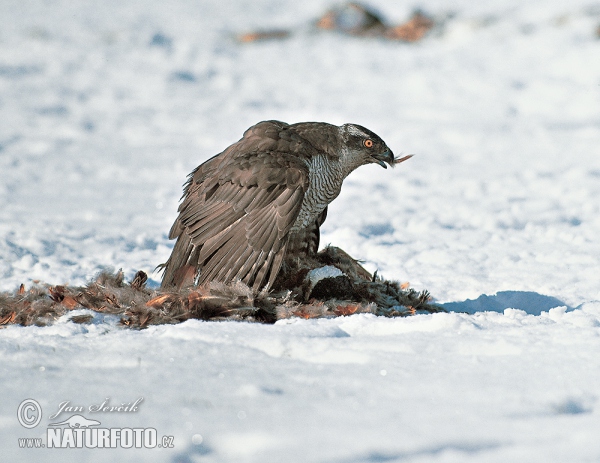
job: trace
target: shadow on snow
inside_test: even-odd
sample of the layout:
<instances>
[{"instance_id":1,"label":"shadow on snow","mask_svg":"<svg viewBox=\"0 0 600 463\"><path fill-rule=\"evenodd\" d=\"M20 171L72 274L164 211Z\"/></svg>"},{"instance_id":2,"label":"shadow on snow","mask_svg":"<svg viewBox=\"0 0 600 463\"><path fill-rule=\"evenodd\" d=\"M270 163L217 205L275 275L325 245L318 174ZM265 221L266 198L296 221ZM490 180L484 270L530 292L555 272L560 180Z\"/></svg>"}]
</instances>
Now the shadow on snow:
<instances>
[{"instance_id":1,"label":"shadow on snow","mask_svg":"<svg viewBox=\"0 0 600 463\"><path fill-rule=\"evenodd\" d=\"M503 312L506 308L518 309L522 310L532 315L540 315L542 311L547 311L555 307L566 306L566 304L558 299L553 297L543 295L535 292L519 291L502 291L493 296L481 295L477 299L460 302L451 302L438 305L451 312L460 312L472 314L478 312L486 311Z\"/></svg>"}]
</instances>

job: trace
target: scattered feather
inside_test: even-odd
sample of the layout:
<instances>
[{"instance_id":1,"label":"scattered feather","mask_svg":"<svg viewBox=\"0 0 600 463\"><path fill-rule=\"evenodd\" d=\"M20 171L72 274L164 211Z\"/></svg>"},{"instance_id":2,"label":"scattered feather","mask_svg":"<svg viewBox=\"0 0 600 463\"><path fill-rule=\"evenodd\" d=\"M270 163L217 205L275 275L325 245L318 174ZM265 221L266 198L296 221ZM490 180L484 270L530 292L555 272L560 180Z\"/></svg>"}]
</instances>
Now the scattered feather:
<instances>
[{"instance_id":1,"label":"scattered feather","mask_svg":"<svg viewBox=\"0 0 600 463\"><path fill-rule=\"evenodd\" d=\"M273 323L279 319L298 317L305 319L344 316L360 313L372 313L379 316L394 317L445 311L431 303L429 292L418 292L408 286L372 275L356 260L339 248L327 247L314 258L286 263L271 292L256 292L240 281L228 283L210 282L200 286L171 291L150 290L145 286L147 275L139 270L130 284L125 283L123 272L101 271L93 281L82 287L63 285L54 286L37 284L26 291L23 284L13 293L0 293L0 326L14 324L46 326L63 315L76 308L85 308L98 312L118 315L124 327L140 329L159 324L175 324L190 319L213 320L233 320L266 323ZM94 317L88 314L70 317L74 323L89 323Z\"/></svg>"}]
</instances>

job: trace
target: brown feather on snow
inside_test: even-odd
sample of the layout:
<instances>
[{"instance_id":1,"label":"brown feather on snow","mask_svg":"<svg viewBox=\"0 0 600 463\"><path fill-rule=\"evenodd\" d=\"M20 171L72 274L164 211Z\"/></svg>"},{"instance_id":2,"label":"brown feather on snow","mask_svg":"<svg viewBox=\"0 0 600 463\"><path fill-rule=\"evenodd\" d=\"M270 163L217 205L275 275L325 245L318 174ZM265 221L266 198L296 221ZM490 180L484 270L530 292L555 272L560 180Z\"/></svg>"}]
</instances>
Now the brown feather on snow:
<instances>
[{"instance_id":1,"label":"brown feather on snow","mask_svg":"<svg viewBox=\"0 0 600 463\"><path fill-rule=\"evenodd\" d=\"M86 308L99 313L117 315L124 327L140 329L159 324L174 324L190 319L213 320L232 320L267 323L291 317L314 318L345 316L357 313L371 313L382 316L393 317L445 311L431 303L428 292L418 292L410 288L403 289L399 283L372 276L355 260L339 248L328 247L312 257L297 260L293 266L287 265L285 271L280 274L273 290L257 293L239 279L229 283L209 282L197 287L166 291L150 289L145 286L147 275L140 270L130 283L125 283L123 272L102 271L95 279L83 287L35 285L28 289L23 286L12 293L0 293L0 327L12 324L45 326L75 309ZM310 272L327 266L338 269L340 276L321 279L314 287L307 286L305 279ZM90 323L94 317L90 314L78 314L69 319L76 323Z\"/></svg>"}]
</instances>

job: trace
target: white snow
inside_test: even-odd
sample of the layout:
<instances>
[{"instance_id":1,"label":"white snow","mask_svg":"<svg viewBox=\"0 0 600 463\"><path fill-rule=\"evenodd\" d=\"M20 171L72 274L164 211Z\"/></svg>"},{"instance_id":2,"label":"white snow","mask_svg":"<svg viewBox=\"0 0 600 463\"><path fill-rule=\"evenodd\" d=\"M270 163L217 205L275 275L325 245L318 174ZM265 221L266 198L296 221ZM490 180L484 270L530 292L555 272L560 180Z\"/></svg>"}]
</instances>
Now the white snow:
<instances>
[{"instance_id":1,"label":"white snow","mask_svg":"<svg viewBox=\"0 0 600 463\"><path fill-rule=\"evenodd\" d=\"M313 32L310 22L336 3L261 0L160 2L3 0L0 7L0 291L12 291L21 283L83 284L104 267L123 268L129 280L139 268L148 272L167 259L173 243L167 239L187 173L240 137L246 128L261 120L355 122L377 132L397 154L417 154L391 171L375 165L359 169L347 180L322 229L322 243L337 245L380 274L428 291L455 313L389 319L360 315L327 320L289 320L272 326L194 321L137 332L121 328L116 319L96 314L91 325L77 325L63 319L50 328L10 326L0 330L0 446L7 461L306 462L592 462L600 459L600 250L600 38L600 5L590 0L525 2L498 0L483 2L424 0L419 4L370 0L391 24L405 20L416 5L444 23L422 42L411 45ZM61 401L87 407L109 398L115 404L135 401L144 398L137 413L81 413L107 427L150 427L175 438L173 449L19 449L18 437L42 437ZM240 45L231 38L238 32L282 27L295 30L290 39ZM27 398L38 400L44 412L40 426L26 430L17 420L18 405ZM152 273L150 285L158 285L159 275Z\"/></svg>"}]
</instances>

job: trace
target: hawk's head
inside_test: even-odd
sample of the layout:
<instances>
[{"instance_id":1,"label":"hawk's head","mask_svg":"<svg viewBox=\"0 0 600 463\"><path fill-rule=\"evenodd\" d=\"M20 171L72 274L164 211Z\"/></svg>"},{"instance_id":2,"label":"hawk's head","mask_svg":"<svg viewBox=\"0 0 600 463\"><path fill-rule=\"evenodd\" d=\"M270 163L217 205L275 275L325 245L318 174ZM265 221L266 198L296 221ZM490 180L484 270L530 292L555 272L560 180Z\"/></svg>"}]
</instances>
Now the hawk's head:
<instances>
[{"instance_id":1,"label":"hawk's head","mask_svg":"<svg viewBox=\"0 0 600 463\"><path fill-rule=\"evenodd\" d=\"M341 161L347 164L352 170L362 165L372 163L376 163L387 169L386 163L393 167L395 163L394 155L385 143L379 136L362 126L355 124L345 124L340 127L340 134L343 142L342 157Z\"/></svg>"}]
</instances>

